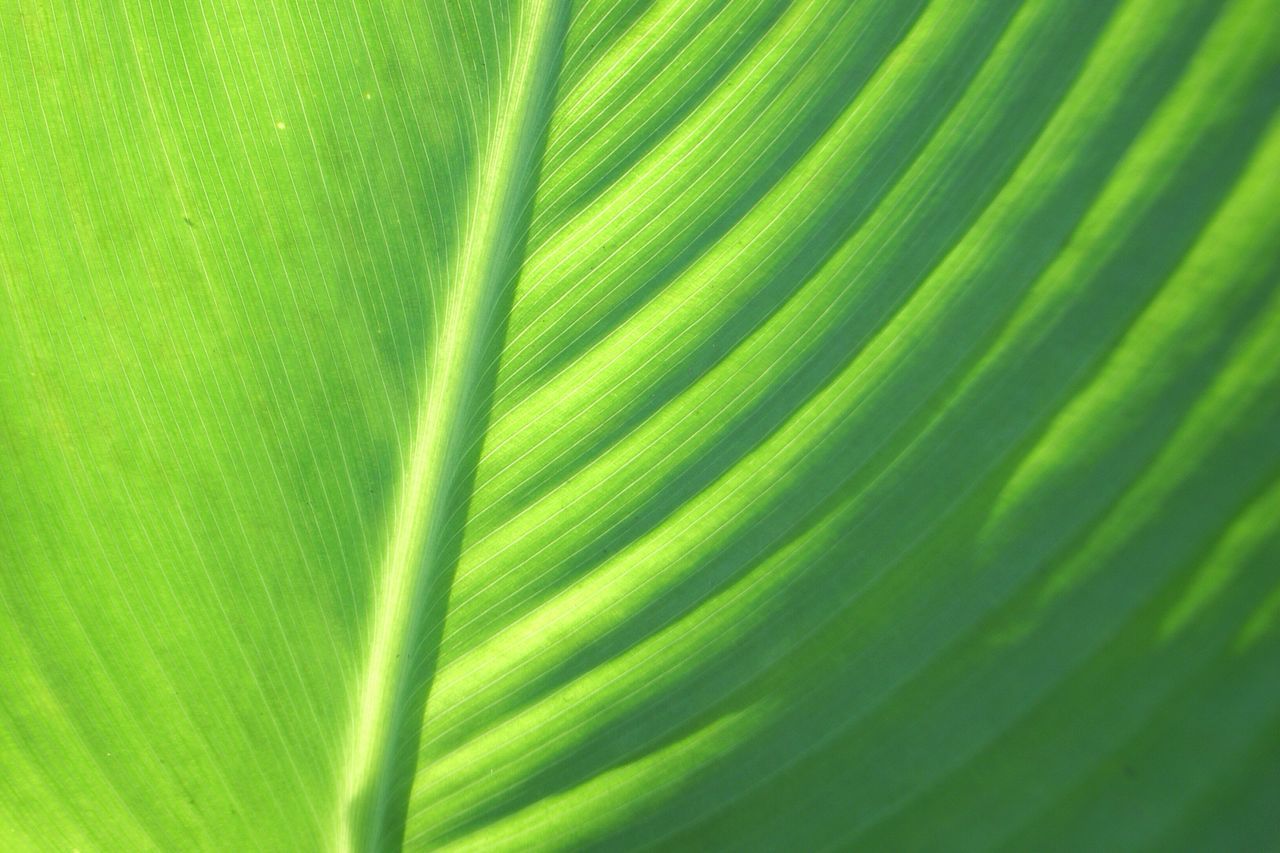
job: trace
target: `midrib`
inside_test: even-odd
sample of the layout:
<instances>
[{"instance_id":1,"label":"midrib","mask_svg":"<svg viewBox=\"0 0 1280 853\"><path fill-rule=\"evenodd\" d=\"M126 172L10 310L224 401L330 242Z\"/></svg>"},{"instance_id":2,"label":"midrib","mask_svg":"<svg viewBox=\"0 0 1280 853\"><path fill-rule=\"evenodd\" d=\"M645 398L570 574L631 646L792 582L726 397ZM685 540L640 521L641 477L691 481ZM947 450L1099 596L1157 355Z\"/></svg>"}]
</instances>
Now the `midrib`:
<instances>
[{"instance_id":1,"label":"midrib","mask_svg":"<svg viewBox=\"0 0 1280 853\"><path fill-rule=\"evenodd\" d=\"M431 654L425 618L434 581L449 571L448 524L464 480L466 451L476 437L469 434L481 413L486 341L499 329L504 291L514 278L514 251L518 245L558 68L568 0L528 0L521 5L516 56L499 95L497 119L483 155L456 266L457 273L446 296L443 326L434 346L411 443L405 461L380 574L365 669L356 700L344 776L338 802L337 849L355 851L390 849L400 845L416 756L404 754L414 749L422 720L424 656Z\"/></svg>"}]
</instances>

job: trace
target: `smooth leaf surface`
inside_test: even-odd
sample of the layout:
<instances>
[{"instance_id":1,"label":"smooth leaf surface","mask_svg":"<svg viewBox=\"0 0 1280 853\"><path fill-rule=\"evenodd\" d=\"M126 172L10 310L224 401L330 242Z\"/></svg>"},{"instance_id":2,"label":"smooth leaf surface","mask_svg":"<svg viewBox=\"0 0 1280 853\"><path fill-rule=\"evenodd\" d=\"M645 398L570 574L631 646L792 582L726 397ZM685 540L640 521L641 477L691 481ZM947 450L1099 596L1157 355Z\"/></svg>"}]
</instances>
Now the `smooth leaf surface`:
<instances>
[{"instance_id":1,"label":"smooth leaf surface","mask_svg":"<svg viewBox=\"0 0 1280 853\"><path fill-rule=\"evenodd\" d=\"M0 31L0 847L17 850L622 849L1265 849L1275 844L1280 778L1280 11L1275 0L493 0L9 2Z\"/></svg>"}]
</instances>

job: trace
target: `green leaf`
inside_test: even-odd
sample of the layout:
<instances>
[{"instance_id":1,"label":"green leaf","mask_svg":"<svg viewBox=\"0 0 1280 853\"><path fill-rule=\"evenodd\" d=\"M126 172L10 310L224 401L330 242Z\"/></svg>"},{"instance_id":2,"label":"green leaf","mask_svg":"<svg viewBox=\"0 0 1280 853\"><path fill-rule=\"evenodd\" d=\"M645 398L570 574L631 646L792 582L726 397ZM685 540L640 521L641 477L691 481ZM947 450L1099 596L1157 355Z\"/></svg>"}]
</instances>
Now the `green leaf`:
<instances>
[{"instance_id":1,"label":"green leaf","mask_svg":"<svg viewBox=\"0 0 1280 853\"><path fill-rule=\"evenodd\" d=\"M1259 849L1274 847L1280 776L1280 11L1275 0L512 0L314 4L287 0L11 2L0 30L0 846L7 850L758 849Z\"/></svg>"}]
</instances>

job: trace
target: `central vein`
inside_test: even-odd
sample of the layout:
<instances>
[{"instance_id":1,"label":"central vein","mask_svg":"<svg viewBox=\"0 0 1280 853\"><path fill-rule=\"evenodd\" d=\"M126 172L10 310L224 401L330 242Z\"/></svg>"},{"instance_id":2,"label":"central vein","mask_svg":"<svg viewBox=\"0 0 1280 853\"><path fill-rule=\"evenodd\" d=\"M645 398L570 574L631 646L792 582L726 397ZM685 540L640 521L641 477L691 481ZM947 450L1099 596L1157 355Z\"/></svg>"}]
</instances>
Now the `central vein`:
<instances>
[{"instance_id":1,"label":"central vein","mask_svg":"<svg viewBox=\"0 0 1280 853\"><path fill-rule=\"evenodd\" d=\"M400 846L436 640L427 635L432 595L446 594L439 581L452 572L450 520L459 504L467 477L467 455L484 405L488 344L498 331L504 303L515 276L514 257L519 247L559 62L568 0L529 0L522 5L516 54L499 96L497 120L481 161L481 168L440 329L433 351L411 444L404 465L390 533L380 573L366 667L357 697L339 804L337 846L342 851L382 850Z\"/></svg>"}]
</instances>

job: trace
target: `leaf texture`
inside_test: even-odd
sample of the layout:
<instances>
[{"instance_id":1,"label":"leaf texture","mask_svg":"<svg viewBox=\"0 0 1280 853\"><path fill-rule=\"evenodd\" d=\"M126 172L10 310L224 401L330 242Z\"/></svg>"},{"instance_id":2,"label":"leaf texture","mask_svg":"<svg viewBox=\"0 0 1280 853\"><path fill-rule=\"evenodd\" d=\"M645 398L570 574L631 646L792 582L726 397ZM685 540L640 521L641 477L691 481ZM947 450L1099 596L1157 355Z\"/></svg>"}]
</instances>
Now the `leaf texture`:
<instances>
[{"instance_id":1,"label":"leaf texture","mask_svg":"<svg viewBox=\"0 0 1280 853\"><path fill-rule=\"evenodd\" d=\"M313 4L296 1L13 3L0 30L0 605L0 845L13 850L182 849L1265 849L1274 846L1280 748L1280 8L1274 0L511 0Z\"/></svg>"}]
</instances>

